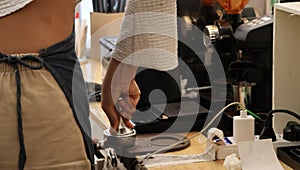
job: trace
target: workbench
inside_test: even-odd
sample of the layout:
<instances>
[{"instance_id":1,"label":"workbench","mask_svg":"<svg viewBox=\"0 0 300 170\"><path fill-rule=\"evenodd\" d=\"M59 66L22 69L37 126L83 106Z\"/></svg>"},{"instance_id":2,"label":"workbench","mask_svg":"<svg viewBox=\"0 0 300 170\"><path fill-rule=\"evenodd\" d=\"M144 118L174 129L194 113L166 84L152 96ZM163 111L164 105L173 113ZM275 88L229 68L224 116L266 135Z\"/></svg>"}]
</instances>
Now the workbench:
<instances>
[{"instance_id":1,"label":"workbench","mask_svg":"<svg viewBox=\"0 0 300 170\"><path fill-rule=\"evenodd\" d=\"M160 169L169 170L183 170L187 169L208 170L226 170L226 169L223 165L224 160L215 160L217 161L204 162L194 163L175 165L164 166L156 167L152 167L148 169L151 170L156 170ZM101 74L100 60L93 59L89 59L85 62L81 64L85 80L91 82L102 83ZM165 154L186 155L197 154L204 153L205 149L205 143L200 143L204 138L203 136L199 136L194 138L190 141L191 143L189 147L185 149L179 151L169 152ZM108 120L105 114L102 110L101 107L101 103L97 102L99 103L91 103L91 118L95 123L99 125L99 128L104 128L109 125ZM291 168L284 163L280 161L281 164L285 170L292 170L292 168ZM197 132L189 132L188 134L187 132L187 137L194 135Z\"/></svg>"}]
</instances>

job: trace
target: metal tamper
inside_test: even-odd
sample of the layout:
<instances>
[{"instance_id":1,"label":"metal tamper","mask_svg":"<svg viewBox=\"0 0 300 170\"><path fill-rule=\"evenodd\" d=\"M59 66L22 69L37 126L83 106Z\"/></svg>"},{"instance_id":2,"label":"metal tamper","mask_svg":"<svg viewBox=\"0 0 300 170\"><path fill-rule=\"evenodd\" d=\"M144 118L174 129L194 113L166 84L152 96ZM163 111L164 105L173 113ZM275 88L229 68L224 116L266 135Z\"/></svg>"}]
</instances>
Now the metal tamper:
<instances>
[{"instance_id":1,"label":"metal tamper","mask_svg":"<svg viewBox=\"0 0 300 170\"><path fill-rule=\"evenodd\" d=\"M127 127L124 123L122 119L123 118L120 118L118 130L116 133L111 133L110 129L109 128L104 131L103 132L105 141L109 146L114 148L117 149L129 148L133 146L134 146L136 139L136 131L133 129Z\"/></svg>"}]
</instances>

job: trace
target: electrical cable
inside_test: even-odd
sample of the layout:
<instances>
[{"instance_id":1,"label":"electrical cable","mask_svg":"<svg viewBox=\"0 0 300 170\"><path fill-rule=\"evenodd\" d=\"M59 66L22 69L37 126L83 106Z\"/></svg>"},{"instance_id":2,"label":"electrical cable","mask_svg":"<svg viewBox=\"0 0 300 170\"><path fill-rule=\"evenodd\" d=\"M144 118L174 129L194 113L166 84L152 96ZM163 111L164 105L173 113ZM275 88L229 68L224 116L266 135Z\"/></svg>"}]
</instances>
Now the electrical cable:
<instances>
[{"instance_id":1,"label":"electrical cable","mask_svg":"<svg viewBox=\"0 0 300 170\"><path fill-rule=\"evenodd\" d=\"M263 119L258 116L258 115L247 109L244 110L248 111L246 112L250 114L257 119L261 121L263 121Z\"/></svg>"},{"instance_id":2,"label":"electrical cable","mask_svg":"<svg viewBox=\"0 0 300 170\"><path fill-rule=\"evenodd\" d=\"M265 126L264 127L259 137L261 139L265 139L270 138L273 140L271 141L276 141L276 136L274 130L272 126L273 125L272 121L273 117L273 114L278 112L281 113L285 113L295 117L296 118L300 120L300 115L299 115L296 113L292 111L284 109L274 109L276 110L271 110L266 116Z\"/></svg>"},{"instance_id":3,"label":"electrical cable","mask_svg":"<svg viewBox=\"0 0 300 170\"><path fill-rule=\"evenodd\" d=\"M295 117L296 118L300 120L300 115L299 115L296 113L292 111L284 109L274 109L276 110L271 110L269 113L270 115L274 113L281 112L282 113L286 113L290 115Z\"/></svg>"},{"instance_id":4,"label":"electrical cable","mask_svg":"<svg viewBox=\"0 0 300 170\"><path fill-rule=\"evenodd\" d=\"M172 148L181 143L186 142L200 135L209 128L214 121L228 108L233 105L240 105L242 109L246 108L239 102L232 102L219 111L205 127L199 132L193 135L188 138L181 140L175 143L168 146L162 148L152 153L148 153L140 162L139 160L139 164L141 164L145 161L146 161L152 157L152 156L161 152L166 151Z\"/></svg>"}]
</instances>

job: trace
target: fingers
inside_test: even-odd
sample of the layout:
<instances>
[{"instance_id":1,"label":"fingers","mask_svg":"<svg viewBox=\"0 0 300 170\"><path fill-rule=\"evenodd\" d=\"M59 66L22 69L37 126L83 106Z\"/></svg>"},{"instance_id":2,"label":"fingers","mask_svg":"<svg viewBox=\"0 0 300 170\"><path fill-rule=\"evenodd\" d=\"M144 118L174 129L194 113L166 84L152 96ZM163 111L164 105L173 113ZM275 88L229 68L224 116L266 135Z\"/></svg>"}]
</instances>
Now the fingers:
<instances>
[{"instance_id":1,"label":"fingers","mask_svg":"<svg viewBox=\"0 0 300 170\"><path fill-rule=\"evenodd\" d=\"M139 88L135 80L132 80L130 84L129 89L130 102L133 106L133 107L137 108L136 107L140 99L140 95L141 93Z\"/></svg>"},{"instance_id":2,"label":"fingers","mask_svg":"<svg viewBox=\"0 0 300 170\"><path fill-rule=\"evenodd\" d=\"M129 128L133 129L135 125L132 121L125 118L123 118L123 121L125 125Z\"/></svg>"},{"instance_id":3,"label":"fingers","mask_svg":"<svg viewBox=\"0 0 300 170\"><path fill-rule=\"evenodd\" d=\"M101 105L103 110L106 114L109 120L111 125L111 129L117 131L118 129L120 116L122 116L125 124L127 127L132 128L135 126L129 121L134 113L135 113L135 108L131 103L129 98L128 96L123 98L121 99L123 100L118 100L118 101L115 106L112 101L107 103L102 101Z\"/></svg>"},{"instance_id":4,"label":"fingers","mask_svg":"<svg viewBox=\"0 0 300 170\"><path fill-rule=\"evenodd\" d=\"M109 120L111 125L111 129L117 131L118 129L120 116L122 116L124 120L125 125L130 128L132 128L135 126L129 121L136 110L136 104L131 104L131 100L129 96L127 95L128 96L123 95L123 98L120 98L117 102L116 104L112 104L115 103L111 100L103 100L101 104L101 106L103 110L106 114Z\"/></svg>"},{"instance_id":5,"label":"fingers","mask_svg":"<svg viewBox=\"0 0 300 170\"><path fill-rule=\"evenodd\" d=\"M109 120L111 127L111 129L115 130L116 131L117 131L119 124L119 120L120 116L115 107L113 103L111 102L102 101L101 106L103 110L106 114Z\"/></svg>"},{"instance_id":6,"label":"fingers","mask_svg":"<svg viewBox=\"0 0 300 170\"><path fill-rule=\"evenodd\" d=\"M128 95L123 95L122 98L119 99L116 105L117 105L118 110L119 112L124 118L131 119L132 114L134 114L136 110L135 108L136 107L132 105L130 98Z\"/></svg>"},{"instance_id":7,"label":"fingers","mask_svg":"<svg viewBox=\"0 0 300 170\"><path fill-rule=\"evenodd\" d=\"M92 141L93 144L98 144L99 143L99 139L97 138L93 138Z\"/></svg>"},{"instance_id":8,"label":"fingers","mask_svg":"<svg viewBox=\"0 0 300 170\"><path fill-rule=\"evenodd\" d=\"M105 78L102 84L102 96L101 103L103 111L105 112L110 122L112 129L116 130L118 129L119 121L120 116L127 119L125 124L129 127L134 126L127 120L130 120L132 116L136 111L136 106L140 98L140 91L137 85L134 80L134 76L138 67L136 67L120 63L119 61L112 59L107 70ZM117 100L120 96L123 100Z\"/></svg>"},{"instance_id":9,"label":"fingers","mask_svg":"<svg viewBox=\"0 0 300 170\"><path fill-rule=\"evenodd\" d=\"M127 119L130 120L132 116L136 111L136 107L140 98L140 91L137 84L136 84L135 80L132 80L130 83L127 94L126 92L122 94L117 102L117 109L122 116Z\"/></svg>"}]
</instances>

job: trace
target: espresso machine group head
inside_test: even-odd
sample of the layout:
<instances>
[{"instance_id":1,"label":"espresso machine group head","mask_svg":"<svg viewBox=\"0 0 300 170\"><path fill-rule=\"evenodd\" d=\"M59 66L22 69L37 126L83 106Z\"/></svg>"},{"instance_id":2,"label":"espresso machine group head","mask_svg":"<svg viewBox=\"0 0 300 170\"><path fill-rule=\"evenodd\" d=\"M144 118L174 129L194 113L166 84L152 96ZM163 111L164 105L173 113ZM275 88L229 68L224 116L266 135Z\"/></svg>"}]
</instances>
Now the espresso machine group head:
<instances>
[{"instance_id":1,"label":"espresso machine group head","mask_svg":"<svg viewBox=\"0 0 300 170\"><path fill-rule=\"evenodd\" d=\"M265 16L261 17L255 12L255 8L247 7L247 12L243 13L248 0L231 1L223 0L217 0L217 2L222 8L225 11L221 19L215 21L213 25L206 25L203 31L204 35L203 39L205 47L214 46L221 60L225 70L227 83L231 84L229 92L229 100L234 100L235 101L239 98L241 103L247 101L246 106L256 112L267 112L271 109L272 77L272 40L273 18L269 16ZM236 88L242 89L247 93L251 90L251 94L237 94ZM245 97L236 97L236 95L242 95Z\"/></svg>"}]
</instances>

